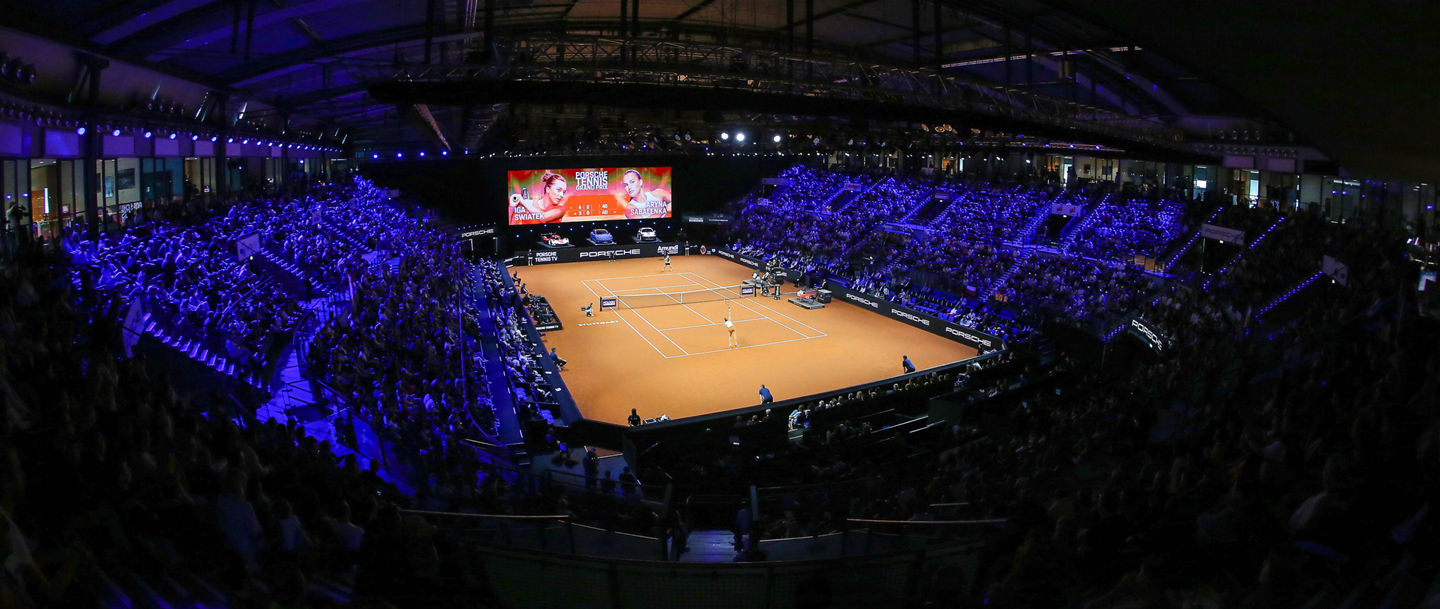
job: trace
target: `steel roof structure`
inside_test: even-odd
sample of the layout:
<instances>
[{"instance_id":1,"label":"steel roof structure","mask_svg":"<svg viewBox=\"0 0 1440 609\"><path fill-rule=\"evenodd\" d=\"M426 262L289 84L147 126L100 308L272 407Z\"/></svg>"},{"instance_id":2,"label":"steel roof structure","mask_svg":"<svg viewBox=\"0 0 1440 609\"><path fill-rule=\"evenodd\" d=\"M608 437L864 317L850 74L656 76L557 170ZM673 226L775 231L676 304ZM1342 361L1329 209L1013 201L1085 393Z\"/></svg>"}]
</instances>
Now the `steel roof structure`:
<instances>
[{"instance_id":1,"label":"steel roof structure","mask_svg":"<svg viewBox=\"0 0 1440 609\"><path fill-rule=\"evenodd\" d=\"M1282 6L1275 3L1000 0L74 0L48 3L2 0L9 28L179 80L162 82L106 73L100 88L126 90L110 106L151 106L159 99L183 119L221 109L210 120L342 135L349 145L427 145L445 148L614 146L707 137L720 124L748 124L805 139L852 140L857 132L890 142L922 145L999 137L1100 144L1144 156L1188 158L1239 153L1333 159L1351 172L1377 177L1432 178L1440 157L1427 142L1440 132L1435 112L1437 47L1421 32L1440 9L1391 3ZM37 68L49 90L77 90L81 78L72 62ZM0 51L30 61L41 52L0 30Z\"/></svg>"}]
</instances>

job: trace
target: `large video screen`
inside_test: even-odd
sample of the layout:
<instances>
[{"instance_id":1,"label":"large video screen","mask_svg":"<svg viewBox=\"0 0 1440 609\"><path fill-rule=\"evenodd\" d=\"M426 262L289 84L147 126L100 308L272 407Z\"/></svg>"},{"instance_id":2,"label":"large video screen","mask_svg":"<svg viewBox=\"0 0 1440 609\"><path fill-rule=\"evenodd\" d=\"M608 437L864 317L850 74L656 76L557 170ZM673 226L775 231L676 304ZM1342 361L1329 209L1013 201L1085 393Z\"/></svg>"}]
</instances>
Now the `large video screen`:
<instances>
[{"instance_id":1,"label":"large video screen","mask_svg":"<svg viewBox=\"0 0 1440 609\"><path fill-rule=\"evenodd\" d=\"M507 172L508 222L511 226L567 222L659 218L670 218L672 214L671 167L619 167L551 170L545 169L514 171Z\"/></svg>"}]
</instances>

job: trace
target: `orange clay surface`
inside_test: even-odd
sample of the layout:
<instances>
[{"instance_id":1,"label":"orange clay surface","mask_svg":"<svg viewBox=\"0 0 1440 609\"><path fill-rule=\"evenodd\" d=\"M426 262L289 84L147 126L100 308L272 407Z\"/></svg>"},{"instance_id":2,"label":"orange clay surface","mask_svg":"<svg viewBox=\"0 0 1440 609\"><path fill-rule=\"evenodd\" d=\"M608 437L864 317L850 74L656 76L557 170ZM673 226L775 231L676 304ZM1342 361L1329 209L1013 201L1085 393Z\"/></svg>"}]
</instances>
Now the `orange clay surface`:
<instances>
[{"instance_id":1,"label":"orange clay surface","mask_svg":"<svg viewBox=\"0 0 1440 609\"><path fill-rule=\"evenodd\" d=\"M673 293L741 285L753 271L715 256L672 256L672 270L665 272L662 257L511 268L527 285L529 292L548 298L565 329L545 333L544 341L568 362L561 375L585 418L624 425L632 407L645 419L667 414L672 419L719 412L759 404L759 385L766 384L779 401L901 375L904 354L921 370L977 356L972 348L835 300L823 309L805 310L787 301L789 294L777 301L767 296L724 301L699 301L692 296L683 304L600 311L600 296L649 296L638 300L655 302L658 292ZM728 305L740 347L729 348L724 323ZM596 315L587 319L579 308L593 301Z\"/></svg>"}]
</instances>

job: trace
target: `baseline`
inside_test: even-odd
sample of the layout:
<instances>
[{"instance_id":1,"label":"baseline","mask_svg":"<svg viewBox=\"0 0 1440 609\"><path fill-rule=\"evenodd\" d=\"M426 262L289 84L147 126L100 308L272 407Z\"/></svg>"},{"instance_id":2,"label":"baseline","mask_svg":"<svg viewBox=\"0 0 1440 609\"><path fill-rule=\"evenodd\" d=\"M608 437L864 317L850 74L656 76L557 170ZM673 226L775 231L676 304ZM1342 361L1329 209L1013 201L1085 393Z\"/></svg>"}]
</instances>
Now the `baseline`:
<instances>
[{"instance_id":1,"label":"baseline","mask_svg":"<svg viewBox=\"0 0 1440 609\"><path fill-rule=\"evenodd\" d=\"M646 316L634 309L627 309L630 311L635 313L637 317L643 321L668 341L678 349L679 349L682 355L687 355L690 353L677 343L662 330L655 326ZM613 296L616 296L613 291L610 291L608 287L604 286L603 280L593 280ZM673 357L661 353L662 357L668 358ZM619 308L616 309L617 316L619 316ZM636 330L638 335L638 330Z\"/></svg>"},{"instance_id":2,"label":"baseline","mask_svg":"<svg viewBox=\"0 0 1440 609\"><path fill-rule=\"evenodd\" d=\"M632 324L616 310L616 316L630 328L639 337L662 357L667 359L672 356L667 355L657 347L654 343L650 341ZM589 279L582 279L581 282L584 287L594 295L597 300L601 298L599 294L592 288L588 284ZM668 335L665 339L669 340ZM659 333L664 336L663 332Z\"/></svg>"}]
</instances>

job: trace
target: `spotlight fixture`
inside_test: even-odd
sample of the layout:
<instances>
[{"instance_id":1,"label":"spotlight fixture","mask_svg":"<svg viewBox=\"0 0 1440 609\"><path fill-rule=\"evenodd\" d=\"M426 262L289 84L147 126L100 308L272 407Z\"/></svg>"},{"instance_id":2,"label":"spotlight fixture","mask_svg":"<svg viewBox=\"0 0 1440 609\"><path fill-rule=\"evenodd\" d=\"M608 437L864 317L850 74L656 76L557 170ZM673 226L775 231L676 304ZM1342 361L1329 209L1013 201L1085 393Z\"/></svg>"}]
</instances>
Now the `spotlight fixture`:
<instances>
[{"instance_id":1,"label":"spotlight fixture","mask_svg":"<svg viewBox=\"0 0 1440 609\"><path fill-rule=\"evenodd\" d=\"M232 137L227 137L227 143L232 143L234 142L234 138Z\"/></svg>"},{"instance_id":2,"label":"spotlight fixture","mask_svg":"<svg viewBox=\"0 0 1440 609\"><path fill-rule=\"evenodd\" d=\"M145 139L149 139L153 137L153 132L149 130L146 130L143 135Z\"/></svg>"},{"instance_id":3,"label":"spotlight fixture","mask_svg":"<svg viewBox=\"0 0 1440 609\"><path fill-rule=\"evenodd\" d=\"M774 143L778 143L777 144L781 142L781 136L777 134L772 137Z\"/></svg>"},{"instance_id":4,"label":"spotlight fixture","mask_svg":"<svg viewBox=\"0 0 1440 609\"><path fill-rule=\"evenodd\" d=\"M77 134L82 136L86 134L87 130L87 128L83 126L81 126L76 129Z\"/></svg>"},{"instance_id":5,"label":"spotlight fixture","mask_svg":"<svg viewBox=\"0 0 1440 609\"><path fill-rule=\"evenodd\" d=\"M216 142L218 140L218 136L216 136L212 135L209 139L212 143Z\"/></svg>"},{"instance_id":6,"label":"spotlight fixture","mask_svg":"<svg viewBox=\"0 0 1440 609\"><path fill-rule=\"evenodd\" d=\"M172 132L168 135L168 139L173 140L175 140L177 134Z\"/></svg>"},{"instance_id":7,"label":"spotlight fixture","mask_svg":"<svg viewBox=\"0 0 1440 609\"><path fill-rule=\"evenodd\" d=\"M720 135L722 140L728 140L730 136L728 132L722 132Z\"/></svg>"},{"instance_id":8,"label":"spotlight fixture","mask_svg":"<svg viewBox=\"0 0 1440 609\"><path fill-rule=\"evenodd\" d=\"M422 158L425 157L425 153L424 151L420 151L418 154L418 156Z\"/></svg>"},{"instance_id":9,"label":"spotlight fixture","mask_svg":"<svg viewBox=\"0 0 1440 609\"><path fill-rule=\"evenodd\" d=\"M739 142L744 142L746 138L745 134L742 132L740 132L736 134L736 140Z\"/></svg>"},{"instance_id":10,"label":"spotlight fixture","mask_svg":"<svg viewBox=\"0 0 1440 609\"><path fill-rule=\"evenodd\" d=\"M193 141L198 141L199 137L197 134L192 134L191 139Z\"/></svg>"},{"instance_id":11,"label":"spotlight fixture","mask_svg":"<svg viewBox=\"0 0 1440 609\"><path fill-rule=\"evenodd\" d=\"M117 137L121 135L121 130L117 128L112 130L111 135Z\"/></svg>"}]
</instances>

